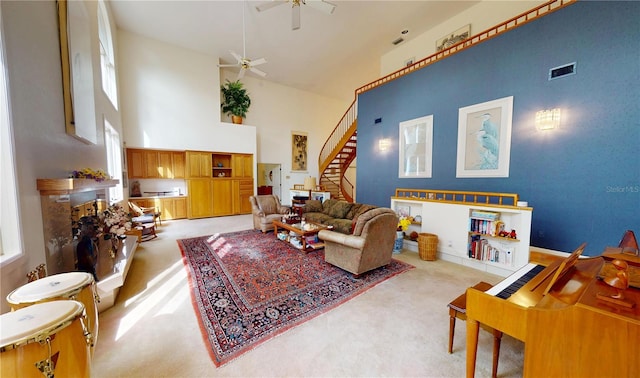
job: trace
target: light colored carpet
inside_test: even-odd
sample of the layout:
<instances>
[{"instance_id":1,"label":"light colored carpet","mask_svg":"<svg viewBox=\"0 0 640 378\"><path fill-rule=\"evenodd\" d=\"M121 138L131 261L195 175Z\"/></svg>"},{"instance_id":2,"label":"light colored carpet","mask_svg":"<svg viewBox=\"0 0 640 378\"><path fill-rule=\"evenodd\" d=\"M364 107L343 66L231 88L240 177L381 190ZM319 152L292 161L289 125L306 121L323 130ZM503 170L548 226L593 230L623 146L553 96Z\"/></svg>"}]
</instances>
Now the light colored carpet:
<instances>
[{"instance_id":1,"label":"light colored carpet","mask_svg":"<svg viewBox=\"0 0 640 378\"><path fill-rule=\"evenodd\" d=\"M187 278L176 239L249 229L253 226L250 215L194 220L168 221L158 228L158 238L141 244L137 250L124 287L118 295L115 306L101 313L99 319L100 330L92 366L92 377L464 377L465 371L466 323L457 320L453 354L447 354L449 320L447 304L467 288L482 280L494 284L500 281L500 277L443 261L422 261L416 252L406 251L393 257L414 265L416 269L403 273L384 282L342 305L262 344L253 350L218 368L212 363L202 337L191 301ZM505 334L502 343L498 375L502 377L518 377L522 375L524 345ZM477 377L491 376L492 336L481 329L476 372Z\"/></svg>"}]
</instances>

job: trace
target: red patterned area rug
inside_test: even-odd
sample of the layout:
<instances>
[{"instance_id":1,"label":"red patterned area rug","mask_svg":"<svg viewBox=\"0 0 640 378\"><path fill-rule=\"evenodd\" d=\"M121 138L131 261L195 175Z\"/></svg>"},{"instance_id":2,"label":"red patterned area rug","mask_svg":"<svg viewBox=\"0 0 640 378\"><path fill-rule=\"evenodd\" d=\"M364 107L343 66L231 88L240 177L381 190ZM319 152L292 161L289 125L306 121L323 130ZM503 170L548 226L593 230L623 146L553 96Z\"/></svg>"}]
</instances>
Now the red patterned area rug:
<instances>
[{"instance_id":1,"label":"red patterned area rug","mask_svg":"<svg viewBox=\"0 0 640 378\"><path fill-rule=\"evenodd\" d=\"M352 274L324 262L324 250L318 250L305 254L287 243L276 239L272 233L263 234L256 229L237 232L177 240L188 273L193 302L205 341L210 347L210 354L216 366L224 364L275 336L287 330L340 305L387 279L412 268L409 264L394 259L389 265L366 273L355 279Z\"/></svg>"}]
</instances>

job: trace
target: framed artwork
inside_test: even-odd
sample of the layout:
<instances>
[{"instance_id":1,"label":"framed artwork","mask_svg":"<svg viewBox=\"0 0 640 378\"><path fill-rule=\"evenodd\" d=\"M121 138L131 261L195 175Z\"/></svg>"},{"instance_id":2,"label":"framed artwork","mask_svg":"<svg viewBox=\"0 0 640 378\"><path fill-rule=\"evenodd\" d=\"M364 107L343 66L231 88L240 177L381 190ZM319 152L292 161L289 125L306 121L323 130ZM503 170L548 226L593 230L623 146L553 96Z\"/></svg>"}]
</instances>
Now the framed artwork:
<instances>
[{"instance_id":1,"label":"framed artwork","mask_svg":"<svg viewBox=\"0 0 640 378\"><path fill-rule=\"evenodd\" d=\"M292 171L308 171L308 153L307 148L308 144L307 141L308 137L307 133L294 131L292 133Z\"/></svg>"},{"instance_id":2,"label":"framed artwork","mask_svg":"<svg viewBox=\"0 0 640 378\"><path fill-rule=\"evenodd\" d=\"M440 51L448 48L470 37L470 24L465 26L441 38L436 41L436 51Z\"/></svg>"},{"instance_id":3,"label":"framed artwork","mask_svg":"<svg viewBox=\"0 0 640 378\"><path fill-rule=\"evenodd\" d=\"M85 4L81 1L58 0L59 32L61 52L65 122L66 133L88 144L97 144L97 127L95 113L95 105L93 79L93 67L91 51L91 31L89 14Z\"/></svg>"},{"instance_id":4,"label":"framed artwork","mask_svg":"<svg viewBox=\"0 0 640 378\"><path fill-rule=\"evenodd\" d=\"M513 106L513 96L499 99L465 107L459 109L456 177L509 177L510 150Z\"/></svg>"},{"instance_id":5,"label":"framed artwork","mask_svg":"<svg viewBox=\"0 0 640 378\"><path fill-rule=\"evenodd\" d=\"M411 209L409 205L405 205L397 204L395 210L398 216L401 217L407 217L411 215L410 211Z\"/></svg>"},{"instance_id":6,"label":"framed artwork","mask_svg":"<svg viewBox=\"0 0 640 378\"><path fill-rule=\"evenodd\" d=\"M432 158L433 136L433 115L423 117L405 121L399 123L399 178L430 178L432 174Z\"/></svg>"}]
</instances>

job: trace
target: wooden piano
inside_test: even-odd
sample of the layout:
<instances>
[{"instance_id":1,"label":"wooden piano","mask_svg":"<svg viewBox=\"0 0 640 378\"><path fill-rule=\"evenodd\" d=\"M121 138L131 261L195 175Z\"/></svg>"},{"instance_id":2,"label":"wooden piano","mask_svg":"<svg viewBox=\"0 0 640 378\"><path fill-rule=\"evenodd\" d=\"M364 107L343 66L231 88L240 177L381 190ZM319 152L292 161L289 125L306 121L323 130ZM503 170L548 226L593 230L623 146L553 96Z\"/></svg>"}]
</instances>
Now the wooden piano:
<instances>
[{"instance_id":1,"label":"wooden piano","mask_svg":"<svg viewBox=\"0 0 640 378\"><path fill-rule=\"evenodd\" d=\"M531 264L510 276L490 290L484 292L471 288L467 289L467 377L474 377L475 369L479 322L525 342L523 377L625 377L640 376L640 290L632 288L625 290L625 300L635 304L632 308L601 300L596 296L611 296L617 293L616 289L605 284L597 277L604 263L603 257L577 259L585 245L583 244L566 259L560 259L542 267Z\"/></svg>"}]
</instances>

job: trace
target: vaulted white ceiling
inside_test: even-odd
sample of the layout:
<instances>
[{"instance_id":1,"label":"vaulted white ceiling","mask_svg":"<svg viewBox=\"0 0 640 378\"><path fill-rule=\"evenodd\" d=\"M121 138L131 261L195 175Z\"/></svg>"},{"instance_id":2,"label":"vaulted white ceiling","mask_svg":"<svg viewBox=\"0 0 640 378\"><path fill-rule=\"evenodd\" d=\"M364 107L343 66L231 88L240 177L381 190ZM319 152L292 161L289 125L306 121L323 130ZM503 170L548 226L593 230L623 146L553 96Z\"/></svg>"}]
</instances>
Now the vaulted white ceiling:
<instances>
[{"instance_id":1,"label":"vaulted white ceiling","mask_svg":"<svg viewBox=\"0 0 640 378\"><path fill-rule=\"evenodd\" d=\"M291 27L292 10L290 2L262 12L256 11L256 5L269 1L186 1L110 0L117 28L221 58L220 63L236 63L229 50L243 54L243 6L245 11L246 29L246 59L266 58L268 63L258 66L267 73L265 80L339 99L352 100L355 89L380 77L380 57L394 48L392 42L402 36L407 41L473 5L479 1L352 1L328 0L337 6L332 14L326 14L308 5L300 5L301 28L295 31ZM407 34L401 35L402 30L408 30ZM236 72L239 68L228 68Z\"/></svg>"}]
</instances>

